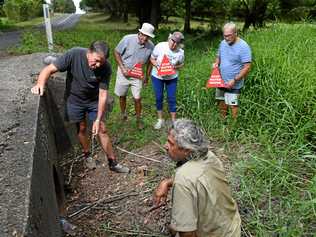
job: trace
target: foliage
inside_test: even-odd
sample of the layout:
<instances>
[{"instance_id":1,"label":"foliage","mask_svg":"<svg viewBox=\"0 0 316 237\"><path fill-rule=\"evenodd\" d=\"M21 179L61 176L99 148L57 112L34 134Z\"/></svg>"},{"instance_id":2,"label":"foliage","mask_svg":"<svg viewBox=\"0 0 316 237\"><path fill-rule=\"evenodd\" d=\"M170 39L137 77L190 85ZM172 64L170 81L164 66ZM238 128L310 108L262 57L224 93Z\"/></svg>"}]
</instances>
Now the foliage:
<instances>
[{"instance_id":1,"label":"foliage","mask_svg":"<svg viewBox=\"0 0 316 237\"><path fill-rule=\"evenodd\" d=\"M315 154L316 146L316 92L315 66L316 42L314 26L306 24L276 24L263 29L249 32L242 36L251 46L254 58L252 69L247 79L241 97L241 107L239 119L234 123L229 120L224 122L219 118L213 90L206 90L205 86L220 39L212 36L205 32L199 35L186 35L185 48L186 59L185 66L180 74L177 96L179 117L188 117L198 122L212 139L222 143L233 167L231 181L243 221L243 236L314 236L316 225L316 158ZM63 51L74 46L87 47L92 40L102 39L108 42L112 50L124 35L135 31L138 22L131 20L129 24L119 24L113 21L104 23L106 19L100 14L84 17L77 29L54 33L54 42L58 45L57 50ZM148 87L143 90L145 131L139 132L134 129L132 98L128 100L128 109L131 119L127 124L118 123L119 115L118 102L109 121L109 130L118 137L116 143L129 142L133 148L150 142L154 139L164 141L165 135L164 131L153 132L152 127L156 118L152 89ZM46 47L45 36L40 34L28 34L24 39L20 49L28 52L41 51ZM176 26L164 24L156 33L155 43L166 39L169 31ZM114 68L117 68L111 55L110 60ZM114 80L109 91L113 92Z\"/></svg>"},{"instance_id":2,"label":"foliage","mask_svg":"<svg viewBox=\"0 0 316 237\"><path fill-rule=\"evenodd\" d=\"M4 2L3 8L7 17L12 20L19 21L24 21L32 18L37 16L41 16L42 14L42 1L40 0L8 0Z\"/></svg>"},{"instance_id":3,"label":"foliage","mask_svg":"<svg viewBox=\"0 0 316 237\"><path fill-rule=\"evenodd\" d=\"M76 8L73 1L71 0L54 0L53 3L53 8L55 12L66 13L74 13L76 12Z\"/></svg>"},{"instance_id":4,"label":"foliage","mask_svg":"<svg viewBox=\"0 0 316 237\"><path fill-rule=\"evenodd\" d=\"M264 27L266 21L279 19L296 20L308 19L316 17L316 0L301 0L297 1L293 0L288 1L284 0L198 0L190 0L191 4L191 19L207 20L211 28L215 30L219 29L223 22L231 19L236 20L236 19L244 21L244 30L248 29L251 25L254 27ZM129 1L125 0L116 1L112 0L82 0L80 6L87 9L87 7L105 12L110 13L112 19L121 19L129 14L136 15L139 17L139 22L149 21L155 24L167 22L172 16L179 17L185 17L186 13L185 4L186 0L163 0L155 1L133 0ZM152 2L160 2L160 9L156 9L158 5ZM153 12L159 13L158 20Z\"/></svg>"}]
</instances>

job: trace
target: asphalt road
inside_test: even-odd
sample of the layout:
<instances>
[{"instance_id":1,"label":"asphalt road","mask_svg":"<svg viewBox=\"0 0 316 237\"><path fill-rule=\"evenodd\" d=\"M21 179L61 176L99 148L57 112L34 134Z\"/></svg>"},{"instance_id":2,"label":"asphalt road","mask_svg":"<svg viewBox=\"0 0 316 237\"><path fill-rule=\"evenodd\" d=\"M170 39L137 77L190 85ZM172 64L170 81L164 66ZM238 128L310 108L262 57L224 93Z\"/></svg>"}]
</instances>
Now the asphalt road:
<instances>
[{"instance_id":1,"label":"asphalt road","mask_svg":"<svg viewBox=\"0 0 316 237\"><path fill-rule=\"evenodd\" d=\"M71 28L75 26L79 20L81 15L79 14L71 14L69 15L65 15L59 18L52 21L52 30L53 32L57 30L63 30ZM0 32L0 50L4 50L8 48L9 47L17 45L20 43L21 37L23 30L19 31L5 32ZM36 27L33 28L36 30L45 30L45 25L44 23Z\"/></svg>"}]
</instances>

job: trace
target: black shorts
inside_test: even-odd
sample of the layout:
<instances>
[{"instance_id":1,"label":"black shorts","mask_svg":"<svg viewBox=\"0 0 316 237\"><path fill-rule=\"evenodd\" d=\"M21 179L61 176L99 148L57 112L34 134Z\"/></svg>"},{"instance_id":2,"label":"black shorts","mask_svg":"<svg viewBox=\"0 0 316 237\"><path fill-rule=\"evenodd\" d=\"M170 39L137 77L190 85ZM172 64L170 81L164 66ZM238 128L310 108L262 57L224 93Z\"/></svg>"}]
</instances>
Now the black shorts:
<instances>
[{"instance_id":1,"label":"black shorts","mask_svg":"<svg viewBox=\"0 0 316 237\"><path fill-rule=\"evenodd\" d=\"M85 105L73 104L72 104L68 102L66 104L66 121L73 122L80 122L85 120L87 116L90 121L94 121L96 119L97 115L98 102Z\"/></svg>"}]
</instances>

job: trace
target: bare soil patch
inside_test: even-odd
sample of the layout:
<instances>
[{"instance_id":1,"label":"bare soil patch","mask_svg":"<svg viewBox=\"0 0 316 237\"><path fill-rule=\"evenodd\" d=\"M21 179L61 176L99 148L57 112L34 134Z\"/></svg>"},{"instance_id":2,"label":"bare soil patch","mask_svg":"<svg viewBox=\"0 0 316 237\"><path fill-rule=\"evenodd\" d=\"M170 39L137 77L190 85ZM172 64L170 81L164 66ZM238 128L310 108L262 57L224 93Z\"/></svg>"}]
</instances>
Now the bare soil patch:
<instances>
[{"instance_id":1,"label":"bare soil patch","mask_svg":"<svg viewBox=\"0 0 316 237\"><path fill-rule=\"evenodd\" d=\"M98 164L96 170L88 170L84 165L83 159L64 165L64 172L65 182L71 181L67 188L66 204L68 220L77 226L76 236L166 236L168 232L166 228L169 220L170 198L166 205L156 208L152 202L152 195L155 188L162 178L170 176L170 171L173 170L173 164L164 153L161 147L157 144L152 143L140 149L133 151L137 156L117 150L120 158L120 163L125 165L131 169L130 174L119 174L109 170L106 159L103 152L99 150L95 156ZM138 156L142 156L157 160L158 162L148 160ZM71 176L69 170L72 169Z\"/></svg>"}]
</instances>

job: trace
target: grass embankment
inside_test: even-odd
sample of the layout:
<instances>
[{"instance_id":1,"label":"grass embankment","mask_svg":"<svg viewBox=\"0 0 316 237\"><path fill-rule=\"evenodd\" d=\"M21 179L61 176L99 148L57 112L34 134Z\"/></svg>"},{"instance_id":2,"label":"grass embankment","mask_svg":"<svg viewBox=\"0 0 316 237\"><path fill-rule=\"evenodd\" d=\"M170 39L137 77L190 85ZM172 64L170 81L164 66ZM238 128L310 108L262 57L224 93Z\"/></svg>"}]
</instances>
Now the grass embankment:
<instances>
[{"instance_id":1,"label":"grass embankment","mask_svg":"<svg viewBox=\"0 0 316 237\"><path fill-rule=\"evenodd\" d=\"M315 27L303 24L291 25L276 24L266 29L251 32L242 37L252 46L254 60L251 72L247 79L245 88L242 93L240 116L236 124L229 120L224 124L219 118L212 90L204 90L205 84L210 72L212 63L220 39L206 35L194 36L186 35L186 64L180 75L178 96L179 117L189 117L201 124L212 138L224 143L233 165L233 170L231 179L235 190L234 195L238 201L243 221L243 234L248 237L250 233L256 236L312 236L316 231L316 143L316 77L316 46ZM98 15L83 17L77 29L54 33L54 41L57 45L56 49L62 51L74 46L88 46L91 41L101 39L107 41L113 50L123 35L135 31L137 23L124 24L116 22L106 22L104 18ZM119 122L118 102L109 122L110 132L117 137L116 141L129 148L139 147L155 139L164 140L165 136L164 132L155 133L151 127L155 120L155 111L152 91L150 87L143 91L145 129L142 133L130 127L135 123L133 116L134 110L129 99L129 108L130 120L125 124ZM46 38L37 34L26 34L19 52L46 51ZM157 31L156 43L167 38L168 32L166 28L174 29L170 25ZM113 91L114 75L110 90ZM112 55L110 61L115 65Z\"/></svg>"}]
</instances>

